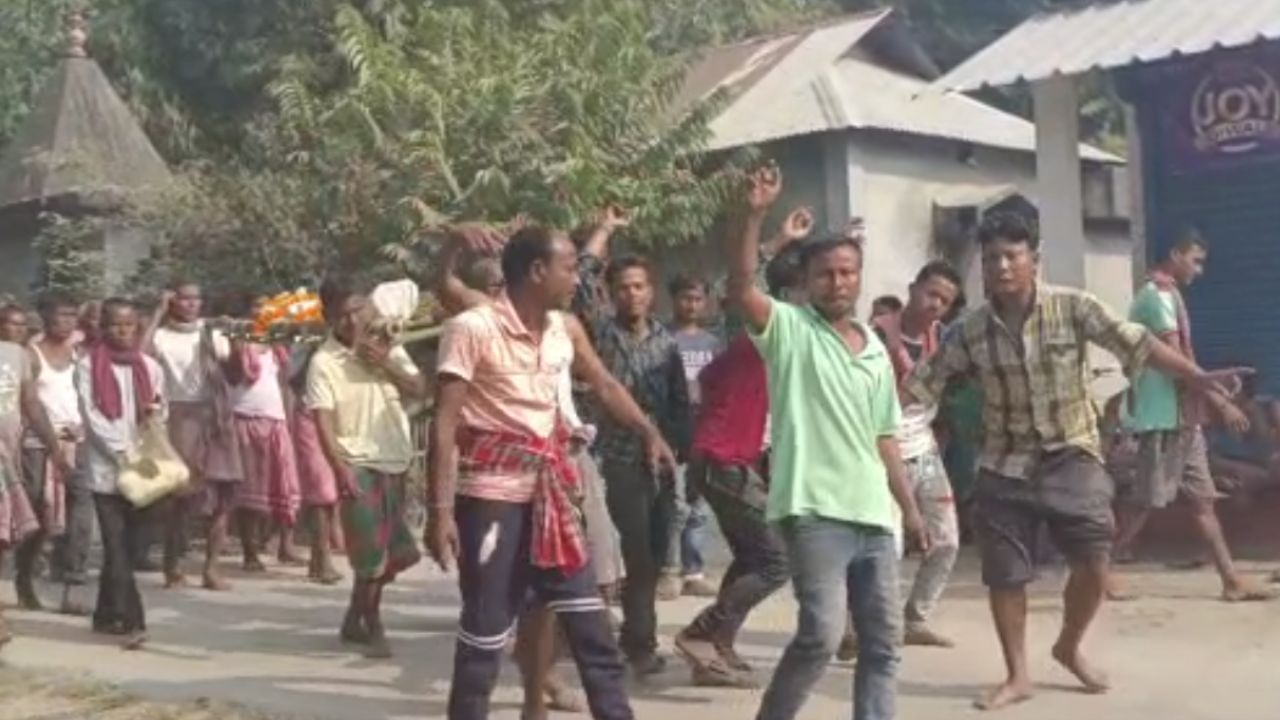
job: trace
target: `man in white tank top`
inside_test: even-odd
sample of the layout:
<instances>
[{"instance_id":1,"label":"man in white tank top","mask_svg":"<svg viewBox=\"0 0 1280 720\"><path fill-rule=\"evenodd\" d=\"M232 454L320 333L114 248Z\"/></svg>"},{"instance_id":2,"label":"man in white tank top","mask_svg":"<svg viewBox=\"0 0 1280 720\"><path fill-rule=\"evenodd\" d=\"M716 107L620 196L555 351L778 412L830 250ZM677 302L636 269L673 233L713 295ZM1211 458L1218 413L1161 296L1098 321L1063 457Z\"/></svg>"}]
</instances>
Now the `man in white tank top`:
<instances>
[{"instance_id":1,"label":"man in white tank top","mask_svg":"<svg viewBox=\"0 0 1280 720\"><path fill-rule=\"evenodd\" d=\"M78 304L70 296L54 291L41 296L37 307L43 331L30 342L31 360L37 397L58 437L58 445L52 449L29 427L24 435L22 455L23 472L29 498L40 517L42 530L16 553L15 581L20 602L27 608L39 608L41 604L32 584L32 570L45 538L52 536L51 577L64 586L60 609L64 614L85 615L88 609L75 597L78 588L85 584L94 513L92 495L80 472L63 473L56 470L53 457L59 454L70 467L75 465L79 443L83 440L83 425L74 383L75 361L79 355Z\"/></svg>"},{"instance_id":2,"label":"man in white tank top","mask_svg":"<svg viewBox=\"0 0 1280 720\"><path fill-rule=\"evenodd\" d=\"M3 550L15 545L21 557L15 565L26 565L27 571L17 584L19 603L29 608L39 608L39 602L34 593L30 568L42 545L42 523L33 508L29 490L25 485L21 464L23 430L30 427L48 447L56 446L59 440L36 395L30 351L24 346L27 338L25 309L10 303L0 308L0 520L0 561L3 561ZM0 612L0 648L13 638ZM69 475L72 469L63 457L55 456L53 461L59 474Z\"/></svg>"},{"instance_id":3,"label":"man in white tank top","mask_svg":"<svg viewBox=\"0 0 1280 720\"><path fill-rule=\"evenodd\" d=\"M154 325L143 347L161 364L165 379L165 395L169 402L168 422L170 439L192 474L192 493L170 499L163 514L165 519L164 568L166 588L187 584L180 565L185 549L186 523L203 497L206 483L217 480L214 501L221 512L230 496L226 486L240 478L229 412L218 412L218 362L230 356L229 343L222 334L209 330L201 317L203 298L199 284L177 280L163 296ZM206 586L211 584L206 571ZM220 517L214 524L221 528Z\"/></svg>"}]
</instances>

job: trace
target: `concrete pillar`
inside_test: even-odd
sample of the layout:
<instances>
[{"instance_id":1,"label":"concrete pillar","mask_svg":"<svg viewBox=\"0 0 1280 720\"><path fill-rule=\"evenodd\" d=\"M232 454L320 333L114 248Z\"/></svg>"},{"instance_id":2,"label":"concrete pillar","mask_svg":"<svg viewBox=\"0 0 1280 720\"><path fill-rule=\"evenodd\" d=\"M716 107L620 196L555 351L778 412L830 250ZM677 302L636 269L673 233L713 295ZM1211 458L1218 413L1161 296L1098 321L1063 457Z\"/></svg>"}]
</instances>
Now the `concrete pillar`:
<instances>
[{"instance_id":1,"label":"concrete pillar","mask_svg":"<svg viewBox=\"0 0 1280 720\"><path fill-rule=\"evenodd\" d=\"M859 149L850 133L833 132L823 135L823 164L827 231L833 233L842 230L850 217L860 216L866 219L867 215L863 194L865 184L863 167L859 155Z\"/></svg>"},{"instance_id":2,"label":"concrete pillar","mask_svg":"<svg viewBox=\"0 0 1280 720\"><path fill-rule=\"evenodd\" d=\"M1042 272L1045 279L1054 284L1082 288L1086 287L1086 259L1087 247L1084 230L1079 144L1078 101L1074 78L1055 76L1032 84L1036 128L1037 196L1040 214L1042 245Z\"/></svg>"},{"instance_id":3,"label":"concrete pillar","mask_svg":"<svg viewBox=\"0 0 1280 720\"><path fill-rule=\"evenodd\" d=\"M1143 138L1136 108L1131 104L1125 103L1124 113L1127 141L1127 174L1129 186L1129 204L1132 245L1132 267L1135 288L1145 280L1149 259L1149 247L1145 184L1145 150L1143 146Z\"/></svg>"}]
</instances>

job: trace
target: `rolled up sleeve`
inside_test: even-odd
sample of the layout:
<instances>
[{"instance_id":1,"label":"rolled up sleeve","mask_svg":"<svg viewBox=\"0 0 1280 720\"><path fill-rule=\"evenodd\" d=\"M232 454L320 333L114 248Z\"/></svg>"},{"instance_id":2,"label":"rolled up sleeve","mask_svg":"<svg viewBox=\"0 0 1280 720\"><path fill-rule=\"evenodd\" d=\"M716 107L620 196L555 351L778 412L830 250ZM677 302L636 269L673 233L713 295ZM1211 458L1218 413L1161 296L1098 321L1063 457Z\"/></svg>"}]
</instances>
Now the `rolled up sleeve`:
<instances>
[{"instance_id":1,"label":"rolled up sleeve","mask_svg":"<svg viewBox=\"0 0 1280 720\"><path fill-rule=\"evenodd\" d=\"M903 392L917 402L927 406L935 406L939 404L949 380L953 377L966 374L973 368L966 338L965 328L961 327L957 332L949 334L937 352L926 360L917 364L902 382Z\"/></svg>"},{"instance_id":2,"label":"rolled up sleeve","mask_svg":"<svg viewBox=\"0 0 1280 720\"><path fill-rule=\"evenodd\" d=\"M1152 351L1152 344L1156 339L1149 329L1138 323L1127 321L1095 297L1086 293L1078 296L1075 306L1076 321L1083 330L1085 338L1115 356L1121 363L1126 373L1131 376L1145 366Z\"/></svg>"},{"instance_id":3,"label":"rolled up sleeve","mask_svg":"<svg viewBox=\"0 0 1280 720\"><path fill-rule=\"evenodd\" d=\"M775 365L788 353L792 339L795 335L795 327L801 321L800 314L802 310L790 304L770 299L770 312L768 321L760 333L749 333L751 339L762 356L768 364Z\"/></svg>"},{"instance_id":4,"label":"rolled up sleeve","mask_svg":"<svg viewBox=\"0 0 1280 720\"><path fill-rule=\"evenodd\" d=\"M468 382L472 380L482 355L482 349L475 328L465 316L460 316L446 323L441 341L436 371L438 375L450 375Z\"/></svg>"},{"instance_id":5,"label":"rolled up sleeve","mask_svg":"<svg viewBox=\"0 0 1280 720\"><path fill-rule=\"evenodd\" d=\"M315 357L310 364L307 375L304 398L304 405L310 410L335 410L337 405L337 391L327 363L320 357Z\"/></svg>"}]
</instances>

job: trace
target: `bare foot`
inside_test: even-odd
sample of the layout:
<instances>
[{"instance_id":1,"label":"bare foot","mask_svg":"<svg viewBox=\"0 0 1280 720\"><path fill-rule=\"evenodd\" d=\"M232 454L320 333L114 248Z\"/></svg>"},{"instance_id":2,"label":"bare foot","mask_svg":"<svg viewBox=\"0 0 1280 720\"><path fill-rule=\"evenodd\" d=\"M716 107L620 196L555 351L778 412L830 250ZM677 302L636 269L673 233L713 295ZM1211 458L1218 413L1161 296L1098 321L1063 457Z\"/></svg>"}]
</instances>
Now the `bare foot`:
<instances>
[{"instance_id":1,"label":"bare foot","mask_svg":"<svg viewBox=\"0 0 1280 720\"><path fill-rule=\"evenodd\" d=\"M4 620L0 619L0 648L2 648L13 640L13 635Z\"/></svg>"},{"instance_id":2,"label":"bare foot","mask_svg":"<svg viewBox=\"0 0 1280 720\"><path fill-rule=\"evenodd\" d=\"M1137 599L1139 594L1129 589L1113 575L1110 575L1106 582L1105 593L1107 600L1114 602L1129 602Z\"/></svg>"},{"instance_id":3,"label":"bare foot","mask_svg":"<svg viewBox=\"0 0 1280 720\"><path fill-rule=\"evenodd\" d=\"M251 557L245 559L243 565L244 572L255 573L261 573L266 571L266 568L259 557Z\"/></svg>"},{"instance_id":4,"label":"bare foot","mask_svg":"<svg viewBox=\"0 0 1280 720\"><path fill-rule=\"evenodd\" d=\"M292 553L283 553L278 556L277 560L280 565L284 566L299 567L307 565L308 561Z\"/></svg>"},{"instance_id":5,"label":"bare foot","mask_svg":"<svg viewBox=\"0 0 1280 720\"><path fill-rule=\"evenodd\" d=\"M146 631L134 631L128 635L122 644L122 649L126 651L135 651L140 649L144 646L148 639Z\"/></svg>"},{"instance_id":6,"label":"bare foot","mask_svg":"<svg viewBox=\"0 0 1280 720\"><path fill-rule=\"evenodd\" d=\"M1267 589L1248 579L1242 578L1236 578L1225 586L1221 596L1222 600L1230 603L1268 601L1273 599L1274 595Z\"/></svg>"},{"instance_id":7,"label":"bare foot","mask_svg":"<svg viewBox=\"0 0 1280 720\"><path fill-rule=\"evenodd\" d=\"M363 653L364 657L368 659L388 659L394 657L385 633L376 633L369 636L368 643Z\"/></svg>"},{"instance_id":8,"label":"bare foot","mask_svg":"<svg viewBox=\"0 0 1280 720\"><path fill-rule=\"evenodd\" d=\"M1023 679L1021 680L1009 680L993 689L974 701L974 707L980 710L989 711L997 710L1027 701L1033 696L1029 680Z\"/></svg>"},{"instance_id":9,"label":"bare foot","mask_svg":"<svg viewBox=\"0 0 1280 720\"><path fill-rule=\"evenodd\" d=\"M43 605L34 589L31 585L23 583L15 583L16 593L19 607L25 610L34 611L38 611L43 610Z\"/></svg>"},{"instance_id":10,"label":"bare foot","mask_svg":"<svg viewBox=\"0 0 1280 720\"><path fill-rule=\"evenodd\" d=\"M230 583L213 573L207 572L203 574L202 587L207 590L219 592L231 591L232 587Z\"/></svg>"},{"instance_id":11,"label":"bare foot","mask_svg":"<svg viewBox=\"0 0 1280 720\"><path fill-rule=\"evenodd\" d=\"M185 575L178 573L167 573L165 577L164 588L169 589L188 587L189 583Z\"/></svg>"},{"instance_id":12,"label":"bare foot","mask_svg":"<svg viewBox=\"0 0 1280 720\"><path fill-rule=\"evenodd\" d=\"M956 644L951 639L938 633L927 626L922 624L912 624L907 627L904 633L904 645L946 648L952 648Z\"/></svg>"},{"instance_id":13,"label":"bare foot","mask_svg":"<svg viewBox=\"0 0 1280 720\"><path fill-rule=\"evenodd\" d=\"M344 622L340 630L340 638L342 642L349 644L365 644L370 642L370 634L361 622L353 622L348 620Z\"/></svg>"},{"instance_id":14,"label":"bare foot","mask_svg":"<svg viewBox=\"0 0 1280 720\"><path fill-rule=\"evenodd\" d=\"M1052 651L1053 658L1080 681L1084 687L1085 692L1092 694L1101 694L1107 692L1110 688L1110 682L1106 673L1090 665L1084 658L1081 652L1077 648L1073 651L1059 645L1054 647Z\"/></svg>"},{"instance_id":15,"label":"bare foot","mask_svg":"<svg viewBox=\"0 0 1280 720\"><path fill-rule=\"evenodd\" d=\"M65 615L79 617L86 617L90 615L92 611L88 607L69 598L65 598L62 602L59 609L59 613Z\"/></svg>"},{"instance_id":16,"label":"bare foot","mask_svg":"<svg viewBox=\"0 0 1280 720\"><path fill-rule=\"evenodd\" d=\"M544 687L544 693L547 700L543 711L550 710L567 713L582 713L587 711L582 699L571 689L564 685L558 680L549 680Z\"/></svg>"},{"instance_id":17,"label":"bare foot","mask_svg":"<svg viewBox=\"0 0 1280 720\"><path fill-rule=\"evenodd\" d=\"M310 577L315 582L324 585L336 585L344 579L343 575L330 567L324 570L320 574Z\"/></svg>"}]
</instances>

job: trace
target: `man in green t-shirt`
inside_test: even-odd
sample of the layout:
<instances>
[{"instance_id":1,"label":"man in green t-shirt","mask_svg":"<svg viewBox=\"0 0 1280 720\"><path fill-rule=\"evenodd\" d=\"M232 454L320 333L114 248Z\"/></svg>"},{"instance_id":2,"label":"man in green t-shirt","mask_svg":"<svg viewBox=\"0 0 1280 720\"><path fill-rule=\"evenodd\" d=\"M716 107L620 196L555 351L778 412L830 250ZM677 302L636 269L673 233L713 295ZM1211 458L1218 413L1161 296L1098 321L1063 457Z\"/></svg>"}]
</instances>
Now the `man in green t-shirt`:
<instances>
[{"instance_id":1,"label":"man in green t-shirt","mask_svg":"<svg viewBox=\"0 0 1280 720\"><path fill-rule=\"evenodd\" d=\"M1130 424L1138 439L1138 462L1134 488L1120 508L1115 555L1125 558L1151 512L1169 505L1180 493L1191 503L1196 531L1210 551L1223 585L1222 598L1228 601L1261 600L1271 597L1237 573L1213 505L1218 495L1210 471L1202 425L1210 408L1227 426L1241 433L1248 430L1248 420L1224 393L1188 392L1165 373L1149 367L1136 377L1131 395ZM1187 310L1179 288L1187 286L1203 273L1207 255L1205 240L1191 232L1178 241L1140 289L1131 305L1130 320L1148 328L1155 336L1188 358L1194 359ZM1113 578L1108 592L1114 597L1123 595Z\"/></svg>"},{"instance_id":2,"label":"man in green t-shirt","mask_svg":"<svg viewBox=\"0 0 1280 720\"><path fill-rule=\"evenodd\" d=\"M795 717L840 643L847 613L851 613L860 640L855 682L854 717L869 720L890 720L894 714L899 619L894 502L901 508L906 536L913 545L927 546L928 540L894 436L900 416L893 369L883 344L868 326L852 318L859 291L863 259L861 244L845 236L811 243L802 249L808 307L773 301L752 282L757 266L761 225L782 187L779 172L771 166L752 175L741 233L731 238L728 249L728 299L740 310L766 366L772 424L771 480L766 517L779 526L787 548L799 610L798 629L773 676L758 713L759 720L789 720Z\"/></svg>"}]
</instances>

